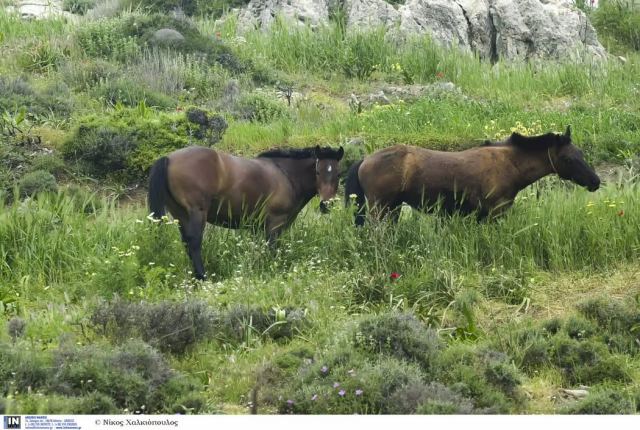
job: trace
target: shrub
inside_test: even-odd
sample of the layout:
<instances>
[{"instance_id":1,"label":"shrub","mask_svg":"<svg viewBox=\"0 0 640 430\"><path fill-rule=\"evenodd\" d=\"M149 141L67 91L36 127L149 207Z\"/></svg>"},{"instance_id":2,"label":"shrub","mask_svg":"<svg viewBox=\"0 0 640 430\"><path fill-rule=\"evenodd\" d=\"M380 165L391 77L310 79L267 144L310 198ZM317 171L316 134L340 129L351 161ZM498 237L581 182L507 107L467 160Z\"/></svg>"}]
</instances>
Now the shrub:
<instances>
[{"instance_id":1,"label":"shrub","mask_svg":"<svg viewBox=\"0 0 640 430\"><path fill-rule=\"evenodd\" d=\"M22 52L18 57L18 63L25 71L37 73L42 73L49 72L56 69L62 61L63 57L62 51L48 41L37 41L24 48Z\"/></svg>"},{"instance_id":2,"label":"shrub","mask_svg":"<svg viewBox=\"0 0 640 430\"><path fill-rule=\"evenodd\" d=\"M434 357L441 347L441 343L436 332L426 327L411 314L388 313L380 315L367 317L360 321L354 334L354 345L368 352L387 354L403 360L414 361L428 369Z\"/></svg>"},{"instance_id":3,"label":"shrub","mask_svg":"<svg viewBox=\"0 0 640 430\"><path fill-rule=\"evenodd\" d=\"M632 380L626 363L623 358L611 356L609 357L604 357L593 365L578 367L576 371L575 379L586 384L596 384L604 382L631 382Z\"/></svg>"},{"instance_id":4,"label":"shrub","mask_svg":"<svg viewBox=\"0 0 640 430\"><path fill-rule=\"evenodd\" d=\"M25 331L26 326L26 322L22 319L18 317L15 317L8 321L7 330L9 335L14 343L15 343L17 339L23 336Z\"/></svg>"},{"instance_id":5,"label":"shrub","mask_svg":"<svg viewBox=\"0 0 640 430\"><path fill-rule=\"evenodd\" d=\"M582 314L588 318L593 320L601 327L615 333L627 333L632 330L634 326L640 323L640 313L619 301L604 297L592 299L579 303L578 308Z\"/></svg>"},{"instance_id":6,"label":"shrub","mask_svg":"<svg viewBox=\"0 0 640 430\"><path fill-rule=\"evenodd\" d=\"M202 109L191 107L186 112L186 118L192 123L198 126L193 135L198 139L207 141L211 145L220 141L228 126L228 125L224 117L218 114L212 114Z\"/></svg>"},{"instance_id":7,"label":"shrub","mask_svg":"<svg viewBox=\"0 0 640 430\"><path fill-rule=\"evenodd\" d=\"M99 20L87 23L83 26L79 26L75 34L76 43L83 53L89 57L120 61L124 62L131 59L142 49L135 38L125 33L126 23L123 19L110 19L108 20Z\"/></svg>"},{"instance_id":8,"label":"shrub","mask_svg":"<svg viewBox=\"0 0 640 430\"><path fill-rule=\"evenodd\" d=\"M14 112L18 111L21 107L25 108L30 117L42 117L53 114L65 117L71 113L73 104L71 95L68 88L64 84L58 83L53 84L41 90L35 90L28 81L22 78L14 78L12 79L0 76L0 107L0 111Z\"/></svg>"},{"instance_id":9,"label":"shrub","mask_svg":"<svg viewBox=\"0 0 640 430\"><path fill-rule=\"evenodd\" d=\"M30 167L33 172L39 170L43 171L48 172L55 176L63 172L65 167L63 160L57 156L52 154L42 154L37 156L33 159Z\"/></svg>"},{"instance_id":10,"label":"shrub","mask_svg":"<svg viewBox=\"0 0 640 430\"><path fill-rule=\"evenodd\" d=\"M189 380L173 371L159 353L149 346L140 342L130 342L111 351L94 346L80 348L64 346L56 352L51 387L52 391L69 396L81 396L93 393L98 393L109 397L118 408L147 413L168 413L174 411L179 400L196 389L195 385ZM111 402L102 396L101 407L109 408Z\"/></svg>"},{"instance_id":11,"label":"shrub","mask_svg":"<svg viewBox=\"0 0 640 430\"><path fill-rule=\"evenodd\" d=\"M509 357L505 354L490 350L476 350L467 345L457 344L451 346L436 357L435 367L439 382L443 383L462 396L471 400L475 409L481 409L486 413L506 413L513 410L522 400L519 389L521 379L517 370L510 362Z\"/></svg>"},{"instance_id":12,"label":"shrub","mask_svg":"<svg viewBox=\"0 0 640 430\"><path fill-rule=\"evenodd\" d=\"M39 352L19 344L12 346L0 343L2 349L0 352L0 395L5 396L10 393L23 393L33 390L37 390L47 385L50 379L50 375L48 371L51 365L50 358Z\"/></svg>"},{"instance_id":13,"label":"shrub","mask_svg":"<svg viewBox=\"0 0 640 430\"><path fill-rule=\"evenodd\" d=\"M617 390L604 390L599 392L589 394L587 397L576 404L565 409L564 412L571 414L599 414L608 415L631 414L636 412L636 408L631 400Z\"/></svg>"},{"instance_id":14,"label":"shrub","mask_svg":"<svg viewBox=\"0 0 640 430\"><path fill-rule=\"evenodd\" d=\"M388 403L388 412L394 414L470 414L475 412L472 402L449 388L437 382L433 382L428 384L420 383L411 384L401 387L390 396Z\"/></svg>"},{"instance_id":15,"label":"shrub","mask_svg":"<svg viewBox=\"0 0 640 430\"><path fill-rule=\"evenodd\" d=\"M140 336L148 343L155 346L162 351L166 351L175 354L183 354L196 343L208 337L213 333L218 315L203 302L193 301L184 303L172 302L162 302L154 304L142 303L130 303L117 299L110 303L104 302L100 303L93 312L91 319L93 327L100 333L121 342L133 336Z\"/></svg>"},{"instance_id":16,"label":"shrub","mask_svg":"<svg viewBox=\"0 0 640 430\"><path fill-rule=\"evenodd\" d=\"M633 2L618 0L608 0L606 1L601 1L599 6L591 15L591 19L600 37L610 37L625 47L635 50L640 50L640 11Z\"/></svg>"},{"instance_id":17,"label":"shrub","mask_svg":"<svg viewBox=\"0 0 640 430\"><path fill-rule=\"evenodd\" d=\"M23 176L18 183L19 188L22 196L33 196L39 193L46 192L57 192L57 185L55 177L49 172L42 170L37 170L28 173Z\"/></svg>"},{"instance_id":18,"label":"shrub","mask_svg":"<svg viewBox=\"0 0 640 430\"><path fill-rule=\"evenodd\" d=\"M571 316L564 322L564 329L567 334L570 338L579 340L588 338L594 335L597 330L594 324L587 320L583 318L576 316Z\"/></svg>"},{"instance_id":19,"label":"shrub","mask_svg":"<svg viewBox=\"0 0 640 430\"><path fill-rule=\"evenodd\" d=\"M237 111L237 116L241 119L263 123L268 123L280 118L288 117L288 112L285 105L274 99L269 98L265 95L258 93L254 93L244 96L242 96L238 103Z\"/></svg>"},{"instance_id":20,"label":"shrub","mask_svg":"<svg viewBox=\"0 0 640 430\"><path fill-rule=\"evenodd\" d=\"M277 403L279 413L323 414L382 413L390 413L391 397L394 392L408 385L419 384L422 380L422 374L417 366L392 358L382 358L372 363L359 355L340 351L337 355L330 355L313 365L302 370L280 393L281 400ZM325 373L324 366L328 369Z\"/></svg>"},{"instance_id":21,"label":"shrub","mask_svg":"<svg viewBox=\"0 0 640 430\"><path fill-rule=\"evenodd\" d=\"M190 123L183 115L153 114L143 103L135 109L119 109L110 117L94 115L82 118L70 137L63 145L62 152L67 160L75 161L81 170L96 177L115 176L130 181L143 179L153 162L160 157L189 144L202 142L193 136L198 127Z\"/></svg>"},{"instance_id":22,"label":"shrub","mask_svg":"<svg viewBox=\"0 0 640 430\"><path fill-rule=\"evenodd\" d=\"M96 6L97 0L64 0L62 5L64 10L74 14L83 15L90 9Z\"/></svg>"}]
</instances>

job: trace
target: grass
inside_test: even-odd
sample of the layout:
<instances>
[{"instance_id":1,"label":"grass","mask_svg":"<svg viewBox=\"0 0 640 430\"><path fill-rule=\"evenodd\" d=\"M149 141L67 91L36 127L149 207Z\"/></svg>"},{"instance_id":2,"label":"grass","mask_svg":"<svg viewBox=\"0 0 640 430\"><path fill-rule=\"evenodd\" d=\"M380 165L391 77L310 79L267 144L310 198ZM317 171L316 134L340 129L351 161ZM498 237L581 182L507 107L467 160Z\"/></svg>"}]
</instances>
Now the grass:
<instances>
[{"instance_id":1,"label":"grass","mask_svg":"<svg viewBox=\"0 0 640 430\"><path fill-rule=\"evenodd\" d=\"M485 139L500 139L514 130L534 135L572 125L574 139L592 163L616 162L623 175L593 194L551 178L523 191L507 214L496 222L482 223L461 216L442 219L404 209L397 227L378 222L356 231L350 211L337 202L328 216L320 216L314 199L280 240L277 251L270 251L261 235L208 226L202 253L210 279L203 284L191 280L190 265L173 222L151 223L139 193L118 199L138 185L84 178L69 165L53 166L60 191L0 203L0 344L15 344L17 353L8 362L27 375L50 372L44 367L70 340L79 346L75 354L117 346L120 341L108 333L127 333L146 352L192 380L193 399L177 399L201 412L245 413L257 387L260 413L293 411L276 395L308 396L312 388L333 394L331 383L308 375L320 370L322 360L334 360L345 382L353 370L369 377L344 383L352 391L366 385L367 410L355 397L351 405L333 397L318 406L307 406L314 411L450 411L456 401L466 410L541 413L611 410L611 403L626 398L624 412L632 412L631 397L640 384L638 355L623 348L633 344L635 332L599 339L602 329L585 341L569 337L590 328L575 305L592 296L619 299L633 306L640 291L640 211L640 192L634 158L640 151L637 77L640 65L638 52L625 52L628 62L498 63L492 66L462 52L444 50L425 37L400 42L379 30L347 34L337 23L315 31L278 22L271 30L238 35L233 16L221 24L204 17L194 18L202 39L223 45L232 62L208 64L197 54L150 48L108 30L126 20L24 21L0 10L0 71L16 81L11 100L27 104L61 95L56 85L63 82L70 109L30 115L21 121L27 135L38 134L55 153L89 114L106 118L120 111L133 118L136 109L152 120L196 105L222 114L230 125L217 149L248 157L273 146L338 145L360 137L364 145L347 147L351 159L397 142L449 150L475 146ZM392 313L406 312L438 333L442 346L431 375L417 359L398 356L380 357L352 343L354 324L382 324ZM235 314L235 337L193 327L193 339L183 339L188 348L163 349L160 338L180 335L151 327L140 313L138 330L112 326L99 331L91 320L99 308L115 315L122 302L155 315L166 305L188 327L189 317L180 313L181 303L194 303L213 319ZM59 386L43 384L37 388L21 386L17 393L4 390L8 413L77 411L91 413L91 402L108 408L138 407L134 398L123 403L103 393L61 392ZM524 358L530 345L600 352L604 358L592 367L583 364L572 374L552 360L534 368ZM425 85L425 96L384 105L367 103L367 95L389 86ZM551 400L562 389L592 378L594 396L584 403ZM136 89L143 101L127 110L100 97L106 90ZM402 379L419 400L395 391L396 406L383 403L377 389ZM114 46L122 50L93 58L78 46L77 34L85 34L95 52ZM43 148L21 149L19 164L40 167ZM290 338L272 337L295 312L304 314L304 323L291 329ZM241 117L242 100L267 100L254 105L256 121ZM561 334L549 342L539 334L555 317ZM290 106L276 94L278 85L291 85L296 93ZM457 91L431 92L429 85L453 82ZM42 48L22 61L17 54L26 44ZM349 105L351 92L364 102L360 113ZM534 343L517 350L520 335ZM10 165L11 178L21 178L21 171ZM276 321L265 327L260 312ZM142 344L143 340L160 347L158 353ZM138 12L124 12L127 19L143 16ZM10 327L21 325L25 333L15 334ZM244 70L229 69L228 64L244 64ZM150 109L152 99L168 101ZM98 362L113 360L106 353Z\"/></svg>"}]
</instances>

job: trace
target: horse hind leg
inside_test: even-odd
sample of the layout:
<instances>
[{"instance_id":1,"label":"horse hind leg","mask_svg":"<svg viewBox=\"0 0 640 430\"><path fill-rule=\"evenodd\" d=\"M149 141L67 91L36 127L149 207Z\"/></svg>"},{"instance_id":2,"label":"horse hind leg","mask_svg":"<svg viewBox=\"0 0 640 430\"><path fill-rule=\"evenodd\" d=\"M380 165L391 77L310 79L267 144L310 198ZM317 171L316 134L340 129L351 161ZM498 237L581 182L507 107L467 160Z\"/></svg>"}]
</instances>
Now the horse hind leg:
<instances>
[{"instance_id":1,"label":"horse hind leg","mask_svg":"<svg viewBox=\"0 0 640 430\"><path fill-rule=\"evenodd\" d=\"M185 220L180 220L180 230L181 236L193 265L195 279L205 280L205 272L201 254L201 249L204 230L206 223L206 212L198 210L196 211L191 211Z\"/></svg>"}]
</instances>

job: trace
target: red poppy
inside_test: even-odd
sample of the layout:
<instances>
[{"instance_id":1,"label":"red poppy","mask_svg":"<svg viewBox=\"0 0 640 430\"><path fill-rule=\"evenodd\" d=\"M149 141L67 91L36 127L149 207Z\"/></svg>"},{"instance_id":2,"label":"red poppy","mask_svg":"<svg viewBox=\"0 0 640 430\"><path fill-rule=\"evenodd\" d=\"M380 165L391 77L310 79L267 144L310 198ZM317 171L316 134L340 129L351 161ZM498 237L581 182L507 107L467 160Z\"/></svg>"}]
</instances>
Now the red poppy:
<instances>
[{"instance_id":1,"label":"red poppy","mask_svg":"<svg viewBox=\"0 0 640 430\"><path fill-rule=\"evenodd\" d=\"M390 275L390 277L392 280L396 280L400 278L402 275L396 272L392 272Z\"/></svg>"},{"instance_id":2,"label":"red poppy","mask_svg":"<svg viewBox=\"0 0 640 430\"><path fill-rule=\"evenodd\" d=\"M437 78L444 78L444 73L442 72L438 72L436 75Z\"/></svg>"},{"instance_id":3,"label":"red poppy","mask_svg":"<svg viewBox=\"0 0 640 430\"><path fill-rule=\"evenodd\" d=\"M617 214L619 216L624 216L624 210L620 210Z\"/></svg>"}]
</instances>

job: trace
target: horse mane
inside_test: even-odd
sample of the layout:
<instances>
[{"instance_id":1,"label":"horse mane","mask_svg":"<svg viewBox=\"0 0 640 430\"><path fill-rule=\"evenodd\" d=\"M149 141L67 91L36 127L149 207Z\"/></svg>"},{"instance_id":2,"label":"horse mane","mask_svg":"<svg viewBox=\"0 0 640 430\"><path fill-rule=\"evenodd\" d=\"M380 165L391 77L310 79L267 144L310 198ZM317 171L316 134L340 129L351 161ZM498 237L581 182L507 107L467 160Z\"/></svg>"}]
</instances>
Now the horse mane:
<instances>
[{"instance_id":1,"label":"horse mane","mask_svg":"<svg viewBox=\"0 0 640 430\"><path fill-rule=\"evenodd\" d=\"M496 141L486 140L480 145L481 147L504 146L511 146L523 149L524 150L541 150L550 148L557 145L571 142L564 135L553 133L552 132L535 136L524 136L514 131L508 138L502 141Z\"/></svg>"},{"instance_id":2,"label":"horse mane","mask_svg":"<svg viewBox=\"0 0 640 430\"><path fill-rule=\"evenodd\" d=\"M562 135L550 132L545 134L534 136L525 136L515 132L505 141L505 144L527 150L535 150L546 149L565 143L569 143L571 140Z\"/></svg>"},{"instance_id":3,"label":"horse mane","mask_svg":"<svg viewBox=\"0 0 640 430\"><path fill-rule=\"evenodd\" d=\"M316 147L309 147L307 148L277 148L260 153L256 158L286 158L297 159L316 158L316 154L321 159L334 159L339 160L340 156L339 151L329 147L320 147L318 151Z\"/></svg>"}]
</instances>

